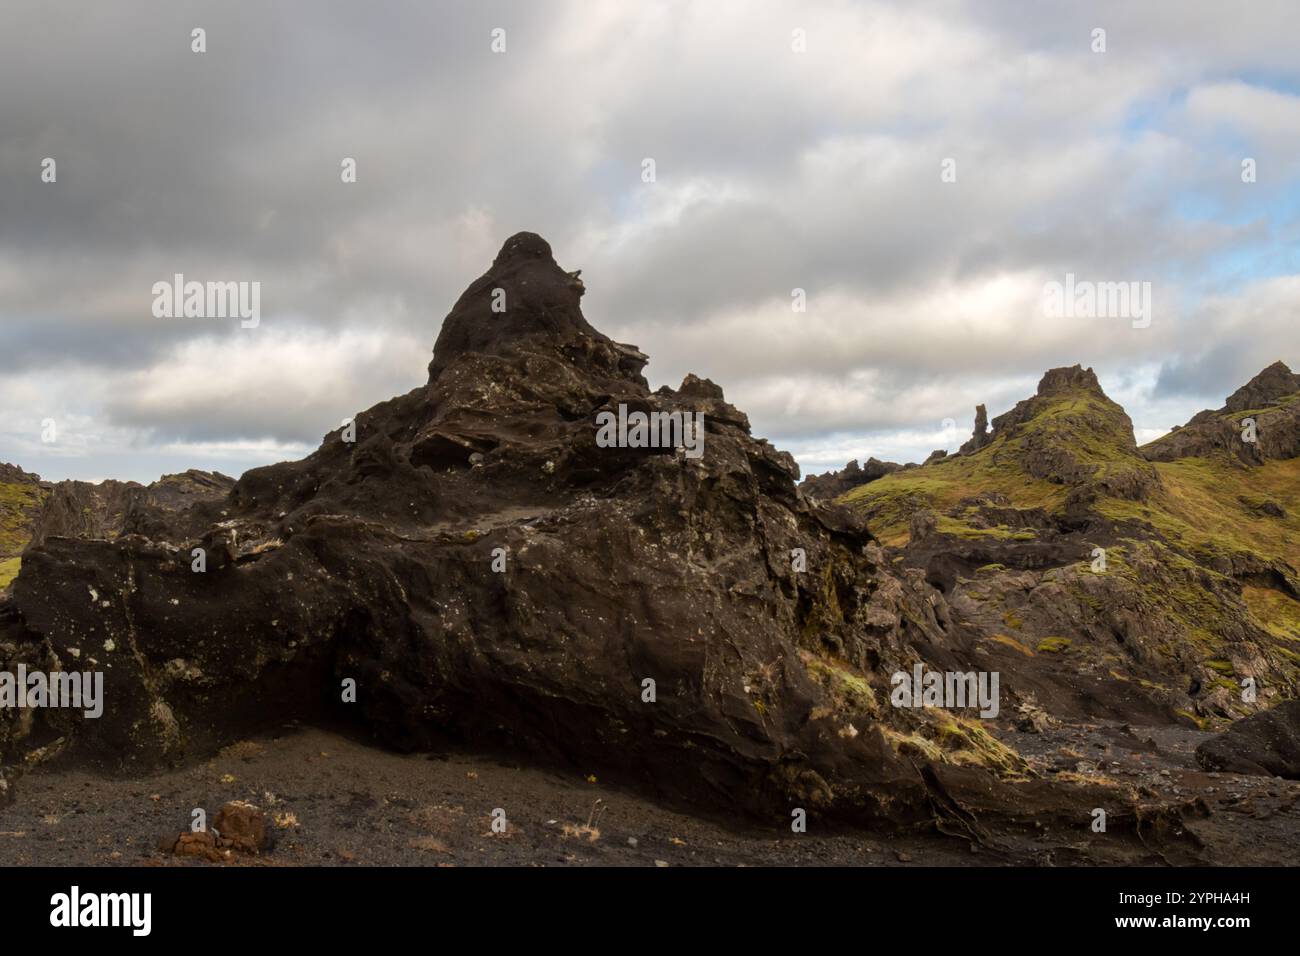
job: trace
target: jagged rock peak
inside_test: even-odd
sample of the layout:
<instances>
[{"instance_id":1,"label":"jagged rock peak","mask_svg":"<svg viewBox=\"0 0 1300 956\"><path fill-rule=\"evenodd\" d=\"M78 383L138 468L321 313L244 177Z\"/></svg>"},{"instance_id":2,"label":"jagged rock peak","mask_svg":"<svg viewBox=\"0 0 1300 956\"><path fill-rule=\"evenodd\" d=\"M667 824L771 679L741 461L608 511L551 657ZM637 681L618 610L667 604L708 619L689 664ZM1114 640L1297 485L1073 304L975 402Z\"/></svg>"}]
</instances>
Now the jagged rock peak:
<instances>
[{"instance_id":1,"label":"jagged rock peak","mask_svg":"<svg viewBox=\"0 0 1300 956\"><path fill-rule=\"evenodd\" d=\"M855 459L848 462L845 468L839 471L829 471L823 474L808 476L800 486L805 495L824 500L832 500L862 485L876 480L901 469L905 466L892 462L886 462L870 457L864 467Z\"/></svg>"},{"instance_id":2,"label":"jagged rock peak","mask_svg":"<svg viewBox=\"0 0 1300 956\"><path fill-rule=\"evenodd\" d=\"M443 322L429 367L431 382L459 357L471 352L499 354L515 351L526 343L532 347L578 354L588 352L595 343L615 344L585 321L578 303L585 289L580 278L557 265L548 242L535 233L520 232L507 239L487 272L465 290Z\"/></svg>"},{"instance_id":3,"label":"jagged rock peak","mask_svg":"<svg viewBox=\"0 0 1300 956\"><path fill-rule=\"evenodd\" d=\"M683 397L702 398L724 400L724 393L721 387L708 378L701 378L692 373L688 373L683 380L682 384L677 391L678 395Z\"/></svg>"},{"instance_id":4,"label":"jagged rock peak","mask_svg":"<svg viewBox=\"0 0 1300 956\"><path fill-rule=\"evenodd\" d=\"M0 483L21 484L40 483L39 475L27 472L19 466L12 464L0 462Z\"/></svg>"},{"instance_id":5,"label":"jagged rock peak","mask_svg":"<svg viewBox=\"0 0 1300 956\"><path fill-rule=\"evenodd\" d=\"M1052 369L1045 373L1038 386L1037 394L1041 396L1056 392L1080 388L1091 390L1104 395L1100 384L1092 368L1085 369L1077 364L1072 366Z\"/></svg>"},{"instance_id":6,"label":"jagged rock peak","mask_svg":"<svg viewBox=\"0 0 1300 956\"><path fill-rule=\"evenodd\" d=\"M1293 373L1287 365L1281 361L1276 361L1264 369L1226 399L1225 410L1234 412L1266 407L1275 403L1280 399L1300 390L1300 375Z\"/></svg>"},{"instance_id":7,"label":"jagged rock peak","mask_svg":"<svg viewBox=\"0 0 1300 956\"><path fill-rule=\"evenodd\" d=\"M1224 452L1251 466L1270 460L1300 458L1300 402L1284 401L1300 390L1300 377L1279 360L1266 368L1227 398L1224 408L1199 412L1185 425L1143 447L1143 454L1151 461L1168 461L1190 457L1208 457ZM1256 441L1242 441L1240 417L1247 412L1258 419Z\"/></svg>"}]
</instances>

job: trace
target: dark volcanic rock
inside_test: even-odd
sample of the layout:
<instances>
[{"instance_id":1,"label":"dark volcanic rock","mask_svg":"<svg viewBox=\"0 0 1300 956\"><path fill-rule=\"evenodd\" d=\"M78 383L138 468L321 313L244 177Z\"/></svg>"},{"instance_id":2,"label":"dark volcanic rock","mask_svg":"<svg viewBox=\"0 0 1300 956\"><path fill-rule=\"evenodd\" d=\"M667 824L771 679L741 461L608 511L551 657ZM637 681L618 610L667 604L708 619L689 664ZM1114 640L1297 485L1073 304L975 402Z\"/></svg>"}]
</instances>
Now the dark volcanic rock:
<instances>
[{"instance_id":1,"label":"dark volcanic rock","mask_svg":"<svg viewBox=\"0 0 1300 956\"><path fill-rule=\"evenodd\" d=\"M959 761L1015 771L1020 759L998 743L932 712L888 707L889 674L925 657L954 665L943 598L915 573L895 574L862 522L845 508L820 506L797 492L794 459L751 435L748 422L714 383L690 375L679 389L650 392L641 372L646 356L593 330L578 309L582 286L556 264L544 239L526 232L509 239L489 271L467 289L443 323L425 385L357 415L355 442L340 428L305 460L251 470L219 501L199 499L179 511L150 506L148 522L125 520L118 536L84 540L48 535L26 554L0 638L12 652L105 671L105 716L76 722L74 745L80 757L115 770L144 770L326 706L363 722L381 742L402 749L438 748L449 740L506 748L642 784L665 795L789 820L791 806L901 824L930 825L936 816L961 820L964 801L994 800L1008 813L1081 819L1067 787L1037 783L1027 804L987 769L917 759L926 733L935 752L970 745ZM703 455L671 447L602 447L597 441L596 415L621 411L704 414ZM506 313L491 311L495 289L505 290ZM340 702L346 682L355 681L356 703ZM200 548L207 570L192 570ZM8 753L28 738L14 732Z\"/></svg>"},{"instance_id":2,"label":"dark volcanic rock","mask_svg":"<svg viewBox=\"0 0 1300 956\"><path fill-rule=\"evenodd\" d=\"M1265 461L1300 457L1300 377L1280 361L1272 364L1228 397L1222 409L1200 411L1187 424L1144 446L1141 451L1150 461L1170 461L1191 457L1210 457L1227 454L1248 465L1258 465ZM1254 441L1244 441L1246 419L1254 420Z\"/></svg>"},{"instance_id":3,"label":"dark volcanic rock","mask_svg":"<svg viewBox=\"0 0 1300 956\"><path fill-rule=\"evenodd\" d=\"M35 547L54 537L112 539L123 533L154 534L167 527L166 514L183 510L196 503L216 501L224 498L234 486L234 479L217 473L190 470L181 474L165 476L147 486L135 482L105 481L96 484L73 480L54 483L34 527L30 546Z\"/></svg>"},{"instance_id":4,"label":"dark volcanic rock","mask_svg":"<svg viewBox=\"0 0 1300 956\"><path fill-rule=\"evenodd\" d=\"M1240 412L1267 407L1300 390L1300 375L1295 374L1280 360L1266 368L1227 398L1224 410L1231 412Z\"/></svg>"},{"instance_id":5,"label":"dark volcanic rock","mask_svg":"<svg viewBox=\"0 0 1300 956\"><path fill-rule=\"evenodd\" d=\"M70 480L54 483L33 531L31 546L38 546L50 537L101 538L115 537L122 529L129 504L130 493L143 487L137 483L109 480L96 484L88 482Z\"/></svg>"},{"instance_id":6,"label":"dark volcanic rock","mask_svg":"<svg viewBox=\"0 0 1300 956\"><path fill-rule=\"evenodd\" d=\"M1249 774L1265 774L1300 780L1300 700L1290 700L1281 703L1269 710L1243 718L1233 723L1227 731L1201 744L1196 751L1197 762L1207 770Z\"/></svg>"},{"instance_id":7,"label":"dark volcanic rock","mask_svg":"<svg viewBox=\"0 0 1300 956\"><path fill-rule=\"evenodd\" d=\"M987 445L993 439L989 431L987 411L985 404L978 404L976 408L976 414L972 437L960 447L959 453L964 454L972 453Z\"/></svg>"},{"instance_id":8,"label":"dark volcanic rock","mask_svg":"<svg viewBox=\"0 0 1300 956\"><path fill-rule=\"evenodd\" d=\"M713 384L690 377L679 391L650 392L641 373L645 356L594 331L580 314L577 289L539 237L523 234L508 241L490 271L469 288L442 325L427 385L358 415L355 444L336 431L306 460L247 472L222 503L199 502L149 534L127 532L110 541L53 537L29 551L14 592L25 625L60 657L105 667L108 712L78 734L83 754L113 767L142 767L212 745L252 721L286 718L350 677L358 682L356 710L381 740L402 748L436 747L450 737L496 743L637 774L671 793L742 804L794 791L878 808L898 797L871 788L911 776L919 800L921 782L877 733L841 738L844 723L799 654L831 641L851 664L866 666L937 625L925 596L891 583L866 550L872 539L847 513L817 510L796 493L794 460L749 434L748 423ZM602 448L596 442L595 416L620 407L705 414L704 455L694 459L673 448ZM833 793L807 779L847 771ZM810 574L791 570L795 548L804 550ZM506 292L507 313L490 312L496 288ZM207 572L190 569L195 547L206 551ZM869 605L890 626L863 628ZM641 700L646 678L657 686L655 703ZM697 772L678 773L685 753Z\"/></svg>"},{"instance_id":9,"label":"dark volcanic rock","mask_svg":"<svg viewBox=\"0 0 1300 956\"><path fill-rule=\"evenodd\" d=\"M9 463L0 462L0 484L40 484L40 479L39 475L27 472L20 467Z\"/></svg>"},{"instance_id":10,"label":"dark volcanic rock","mask_svg":"<svg viewBox=\"0 0 1300 956\"><path fill-rule=\"evenodd\" d=\"M904 466L891 462L883 462L873 457L868 459L866 466L861 466L856 459L849 461L845 468L841 470L807 477L799 486L804 494L821 501L831 501L856 488L900 469Z\"/></svg>"}]
</instances>

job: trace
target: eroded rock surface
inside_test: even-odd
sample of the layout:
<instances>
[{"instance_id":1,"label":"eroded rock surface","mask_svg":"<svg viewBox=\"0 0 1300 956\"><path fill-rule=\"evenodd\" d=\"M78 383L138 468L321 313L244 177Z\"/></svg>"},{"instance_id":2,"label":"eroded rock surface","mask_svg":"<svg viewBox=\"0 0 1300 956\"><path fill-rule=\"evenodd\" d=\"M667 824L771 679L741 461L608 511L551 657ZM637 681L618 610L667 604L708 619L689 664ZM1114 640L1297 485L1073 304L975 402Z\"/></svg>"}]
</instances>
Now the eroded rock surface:
<instances>
[{"instance_id":1,"label":"eroded rock surface","mask_svg":"<svg viewBox=\"0 0 1300 956\"><path fill-rule=\"evenodd\" d=\"M1228 397L1222 409L1201 411L1185 425L1142 448L1148 460L1165 462L1194 457L1206 458L1226 455L1246 465L1257 465L1269 460L1290 459L1300 456L1300 377L1280 361L1272 364Z\"/></svg>"},{"instance_id":2,"label":"eroded rock surface","mask_svg":"<svg viewBox=\"0 0 1300 956\"><path fill-rule=\"evenodd\" d=\"M1300 778L1300 700L1289 700L1271 709L1236 721L1224 733L1201 744L1196 751L1197 762L1207 770L1251 774L1267 774L1295 780Z\"/></svg>"},{"instance_id":3,"label":"eroded rock surface","mask_svg":"<svg viewBox=\"0 0 1300 956\"><path fill-rule=\"evenodd\" d=\"M800 489L805 495L826 502L830 502L856 488L898 470L904 466L891 462L885 462L872 457L863 466L855 459L848 462L845 468L817 475L810 475L799 485Z\"/></svg>"},{"instance_id":4,"label":"eroded rock surface","mask_svg":"<svg viewBox=\"0 0 1300 956\"><path fill-rule=\"evenodd\" d=\"M202 752L239 735L323 708L357 717L384 743L402 749L436 748L449 740L499 747L610 773L675 799L788 820L792 807L894 826L933 826L987 843L990 825L1088 827L1090 809L1105 799L1119 831L1150 817L1134 795L1097 782L1033 780L1023 760L965 714L889 706L890 675L921 662L939 668L975 668L971 639L954 631L945 597L918 568L895 569L858 515L799 494L793 458L752 435L747 418L706 378L651 392L641 372L647 356L594 330L578 309L583 284L557 265L545 240L524 232L508 240L488 272L466 290L443 323L425 385L357 415L355 442L340 428L305 460L251 470L218 499L192 494L181 507L105 508L123 516L116 536L68 537L49 532L27 554L10 604L0 607L0 640L10 656L106 671L105 717L9 730L0 743L14 757L55 736L81 758L114 771L140 771ZM704 453L696 459L675 448L600 447L595 416L619 410L704 414ZM341 704L340 687L355 680L356 704ZM195 548L203 553L207 570L194 572ZM507 311L492 311L500 289Z\"/></svg>"},{"instance_id":5,"label":"eroded rock surface","mask_svg":"<svg viewBox=\"0 0 1300 956\"><path fill-rule=\"evenodd\" d=\"M72 480L49 484L44 506L34 524L29 547L38 546L51 537L95 538L110 539L125 533L151 534L164 531L167 526L164 516L199 502L208 502L223 499L234 486L235 480L219 473L191 470L181 474L165 476L149 485L111 480L95 483Z\"/></svg>"}]
</instances>

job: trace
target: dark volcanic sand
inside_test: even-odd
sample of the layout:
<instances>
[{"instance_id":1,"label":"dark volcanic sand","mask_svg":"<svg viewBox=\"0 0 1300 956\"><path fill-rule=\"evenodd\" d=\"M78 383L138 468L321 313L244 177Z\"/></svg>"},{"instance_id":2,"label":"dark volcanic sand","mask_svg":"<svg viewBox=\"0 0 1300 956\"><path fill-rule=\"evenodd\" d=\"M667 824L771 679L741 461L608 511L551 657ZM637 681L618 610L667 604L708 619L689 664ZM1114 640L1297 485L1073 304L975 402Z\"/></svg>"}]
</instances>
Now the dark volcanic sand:
<instances>
[{"instance_id":1,"label":"dark volcanic sand","mask_svg":"<svg viewBox=\"0 0 1300 956\"><path fill-rule=\"evenodd\" d=\"M1204 862L1293 866L1300 858L1300 782L1200 772L1191 753L1206 734L1179 728L1132 728L1090 725L1007 737L1041 773L1100 774L1179 799L1201 796L1212 813L1187 824L1205 846L1163 855L1090 831L1088 808L1082 808L1078 832L1040 834L1032 838L995 834L1000 846L973 848L964 840L930 833L888 838L860 831L829 830L813 818L807 834L793 834L784 820L766 830L752 821L729 821L683 813L576 771L557 772L474 755L399 755L331 731L303 727L234 745L206 763L135 780L112 780L65 766L40 768L18 780L14 802L0 810L0 865L215 865L166 855L156 848L160 837L187 829L193 807L205 807L210 821L223 802L246 799L278 818L276 848L260 857L235 856L233 863L248 865L841 865L1152 864ZM490 813L504 807L511 828L505 836L491 833ZM593 818L599 836L574 831Z\"/></svg>"}]
</instances>

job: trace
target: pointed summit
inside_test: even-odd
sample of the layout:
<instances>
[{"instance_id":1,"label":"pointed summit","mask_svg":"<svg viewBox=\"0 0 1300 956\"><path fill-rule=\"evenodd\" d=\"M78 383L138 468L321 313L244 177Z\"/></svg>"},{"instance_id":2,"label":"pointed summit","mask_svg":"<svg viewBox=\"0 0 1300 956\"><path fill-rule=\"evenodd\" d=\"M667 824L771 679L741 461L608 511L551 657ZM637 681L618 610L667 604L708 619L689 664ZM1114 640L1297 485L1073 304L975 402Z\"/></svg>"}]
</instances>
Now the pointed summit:
<instances>
[{"instance_id":1,"label":"pointed summit","mask_svg":"<svg viewBox=\"0 0 1300 956\"><path fill-rule=\"evenodd\" d=\"M1142 448L1143 455L1150 461L1172 461L1183 458L1210 457L1225 454L1248 465L1257 465L1265 461L1300 457L1300 377L1280 360L1267 367L1227 398L1223 408L1198 412L1185 426L1177 427ZM1254 420L1250 431L1242 431L1246 418Z\"/></svg>"},{"instance_id":2,"label":"pointed summit","mask_svg":"<svg viewBox=\"0 0 1300 956\"><path fill-rule=\"evenodd\" d=\"M533 232L520 232L507 239L487 272L468 287L445 318L429 365L430 381L435 380L457 357L470 353L503 354L517 350L522 344L549 350L589 351L593 343L613 344L611 340L592 327L583 317L579 304L584 289L582 281L556 264L549 242Z\"/></svg>"},{"instance_id":3,"label":"pointed summit","mask_svg":"<svg viewBox=\"0 0 1300 956\"><path fill-rule=\"evenodd\" d=\"M1227 398L1224 410L1234 412L1263 408L1275 404L1281 399L1300 390L1300 375L1293 374L1288 366L1281 361L1276 361L1264 369L1248 382Z\"/></svg>"}]
</instances>

